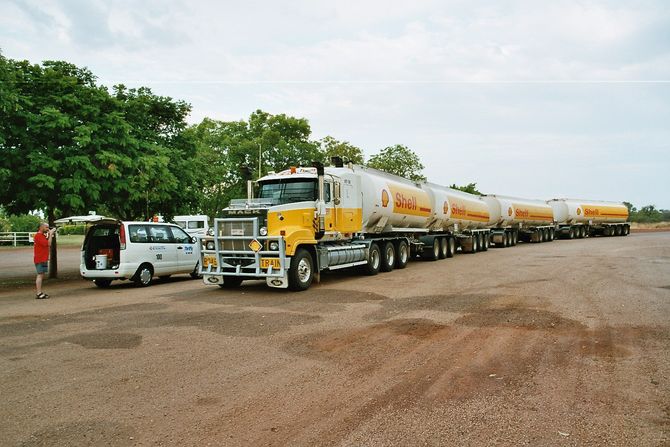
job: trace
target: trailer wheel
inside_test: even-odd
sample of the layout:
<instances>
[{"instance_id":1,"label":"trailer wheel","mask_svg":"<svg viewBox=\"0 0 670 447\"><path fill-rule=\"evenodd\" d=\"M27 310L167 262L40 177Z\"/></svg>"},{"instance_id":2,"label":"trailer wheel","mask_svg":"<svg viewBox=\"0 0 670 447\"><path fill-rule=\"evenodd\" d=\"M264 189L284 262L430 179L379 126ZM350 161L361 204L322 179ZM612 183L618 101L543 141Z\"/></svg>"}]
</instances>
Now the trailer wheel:
<instances>
[{"instance_id":1,"label":"trailer wheel","mask_svg":"<svg viewBox=\"0 0 670 447\"><path fill-rule=\"evenodd\" d=\"M313 262L312 257L308 251L300 247L296 252L295 256L291 259L291 263L288 274L289 288L294 291L303 291L309 288L313 280L314 274Z\"/></svg>"},{"instance_id":2,"label":"trailer wheel","mask_svg":"<svg viewBox=\"0 0 670 447\"><path fill-rule=\"evenodd\" d=\"M223 283L218 285L221 288L226 289L230 289L239 287L242 283L243 279L239 277L228 276L224 276L223 279Z\"/></svg>"},{"instance_id":3,"label":"trailer wheel","mask_svg":"<svg viewBox=\"0 0 670 447\"><path fill-rule=\"evenodd\" d=\"M443 238L439 238L439 244L440 248L439 253L439 259L443 259L447 258L448 254L448 243L447 238L441 237Z\"/></svg>"},{"instance_id":4,"label":"trailer wheel","mask_svg":"<svg viewBox=\"0 0 670 447\"><path fill-rule=\"evenodd\" d=\"M575 237L575 228L573 227L571 227L569 231L568 238L569 239L574 239Z\"/></svg>"},{"instance_id":5,"label":"trailer wheel","mask_svg":"<svg viewBox=\"0 0 670 447\"><path fill-rule=\"evenodd\" d=\"M448 245L447 258L451 258L455 255L456 249L456 242L454 238L452 237L448 237L447 239Z\"/></svg>"},{"instance_id":6,"label":"trailer wheel","mask_svg":"<svg viewBox=\"0 0 670 447\"><path fill-rule=\"evenodd\" d=\"M479 243L478 238L476 233L471 235L472 244L470 253L476 253L480 251Z\"/></svg>"},{"instance_id":7,"label":"trailer wheel","mask_svg":"<svg viewBox=\"0 0 670 447\"><path fill-rule=\"evenodd\" d=\"M630 232L630 227L628 225L624 225L622 234L623 236L627 236Z\"/></svg>"},{"instance_id":8,"label":"trailer wheel","mask_svg":"<svg viewBox=\"0 0 670 447\"><path fill-rule=\"evenodd\" d=\"M551 228L550 227L549 232L550 241L554 241L555 239L555 232L553 228Z\"/></svg>"},{"instance_id":9,"label":"trailer wheel","mask_svg":"<svg viewBox=\"0 0 670 447\"><path fill-rule=\"evenodd\" d=\"M428 247L424 247L422 254L422 258L430 261L434 261L439 258L440 250L440 245L439 238L435 237L437 238L433 238L432 244Z\"/></svg>"},{"instance_id":10,"label":"trailer wheel","mask_svg":"<svg viewBox=\"0 0 670 447\"><path fill-rule=\"evenodd\" d=\"M615 228L615 235L617 236L621 236L622 234L622 227L621 225L617 225Z\"/></svg>"},{"instance_id":11,"label":"trailer wheel","mask_svg":"<svg viewBox=\"0 0 670 447\"><path fill-rule=\"evenodd\" d=\"M512 246L516 246L518 242L518 233L516 230L512 232Z\"/></svg>"},{"instance_id":12,"label":"trailer wheel","mask_svg":"<svg viewBox=\"0 0 670 447\"><path fill-rule=\"evenodd\" d=\"M394 245L391 241L387 241L387 242L383 244L383 249L381 253L381 263L380 270L383 272L388 272L392 271L395 265L395 249Z\"/></svg>"},{"instance_id":13,"label":"trailer wheel","mask_svg":"<svg viewBox=\"0 0 670 447\"><path fill-rule=\"evenodd\" d=\"M483 240L482 251L488 251L490 242L490 237L488 233L484 233L486 234L483 234Z\"/></svg>"},{"instance_id":14,"label":"trailer wheel","mask_svg":"<svg viewBox=\"0 0 670 447\"><path fill-rule=\"evenodd\" d=\"M403 269L406 267L410 257L410 251L408 243L402 239L397 243L396 250L396 261L395 268L399 269Z\"/></svg>"}]
</instances>

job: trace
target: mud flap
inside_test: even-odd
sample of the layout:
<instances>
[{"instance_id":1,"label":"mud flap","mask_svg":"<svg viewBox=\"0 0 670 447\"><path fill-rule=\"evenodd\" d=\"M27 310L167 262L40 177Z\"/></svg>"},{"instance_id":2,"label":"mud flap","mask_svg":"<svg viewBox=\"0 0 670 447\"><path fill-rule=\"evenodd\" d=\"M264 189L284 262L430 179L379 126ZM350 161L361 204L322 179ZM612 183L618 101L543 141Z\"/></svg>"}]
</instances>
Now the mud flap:
<instances>
[{"instance_id":1,"label":"mud flap","mask_svg":"<svg viewBox=\"0 0 670 447\"><path fill-rule=\"evenodd\" d=\"M281 277L270 277L266 278L266 283L269 287L278 288L288 288L288 274L286 273Z\"/></svg>"}]
</instances>

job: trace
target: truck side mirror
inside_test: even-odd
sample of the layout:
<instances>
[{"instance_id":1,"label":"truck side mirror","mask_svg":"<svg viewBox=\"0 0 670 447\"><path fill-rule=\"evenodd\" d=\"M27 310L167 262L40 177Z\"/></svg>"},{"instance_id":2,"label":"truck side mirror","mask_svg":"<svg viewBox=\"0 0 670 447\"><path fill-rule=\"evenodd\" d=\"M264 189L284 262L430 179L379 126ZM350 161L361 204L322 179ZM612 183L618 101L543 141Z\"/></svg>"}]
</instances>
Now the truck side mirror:
<instances>
[{"instance_id":1,"label":"truck side mirror","mask_svg":"<svg viewBox=\"0 0 670 447\"><path fill-rule=\"evenodd\" d=\"M334 204L338 206L341 202L341 186L340 182L335 182L334 185Z\"/></svg>"}]
</instances>

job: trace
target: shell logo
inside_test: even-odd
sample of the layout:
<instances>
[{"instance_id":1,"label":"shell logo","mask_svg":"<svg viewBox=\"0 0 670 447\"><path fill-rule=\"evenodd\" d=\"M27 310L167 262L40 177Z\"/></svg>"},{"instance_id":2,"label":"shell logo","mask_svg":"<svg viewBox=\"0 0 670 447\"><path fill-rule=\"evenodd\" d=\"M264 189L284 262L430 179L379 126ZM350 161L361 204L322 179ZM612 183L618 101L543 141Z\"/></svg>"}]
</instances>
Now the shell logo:
<instances>
[{"instance_id":1,"label":"shell logo","mask_svg":"<svg viewBox=\"0 0 670 447\"><path fill-rule=\"evenodd\" d=\"M581 208L577 208L577 212L576 210L577 215L581 215Z\"/></svg>"},{"instance_id":2,"label":"shell logo","mask_svg":"<svg viewBox=\"0 0 670 447\"><path fill-rule=\"evenodd\" d=\"M447 201L445 201L443 207L443 212L445 215L449 213L449 205Z\"/></svg>"},{"instance_id":3,"label":"shell logo","mask_svg":"<svg viewBox=\"0 0 670 447\"><path fill-rule=\"evenodd\" d=\"M382 205L383 207L387 207L388 204L390 200L388 192L385 190L382 191L381 199Z\"/></svg>"},{"instance_id":4,"label":"shell logo","mask_svg":"<svg viewBox=\"0 0 670 447\"><path fill-rule=\"evenodd\" d=\"M511 216L513 215L513 209L514 208L510 207L508 209L508 215Z\"/></svg>"}]
</instances>

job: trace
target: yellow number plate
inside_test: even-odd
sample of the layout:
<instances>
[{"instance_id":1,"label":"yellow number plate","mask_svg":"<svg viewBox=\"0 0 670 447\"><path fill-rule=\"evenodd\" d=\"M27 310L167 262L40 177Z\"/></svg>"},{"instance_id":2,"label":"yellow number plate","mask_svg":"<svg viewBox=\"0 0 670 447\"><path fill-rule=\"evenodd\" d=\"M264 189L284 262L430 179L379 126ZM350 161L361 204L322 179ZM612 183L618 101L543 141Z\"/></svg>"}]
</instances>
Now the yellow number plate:
<instances>
[{"instance_id":1,"label":"yellow number plate","mask_svg":"<svg viewBox=\"0 0 670 447\"><path fill-rule=\"evenodd\" d=\"M278 258L261 258L261 269L268 269L271 265L273 269L274 270L279 270L280 268L280 259Z\"/></svg>"},{"instance_id":2,"label":"yellow number plate","mask_svg":"<svg viewBox=\"0 0 670 447\"><path fill-rule=\"evenodd\" d=\"M206 268L211 265L213 267L217 267L217 259L215 255L205 255L203 258L203 268Z\"/></svg>"}]
</instances>

